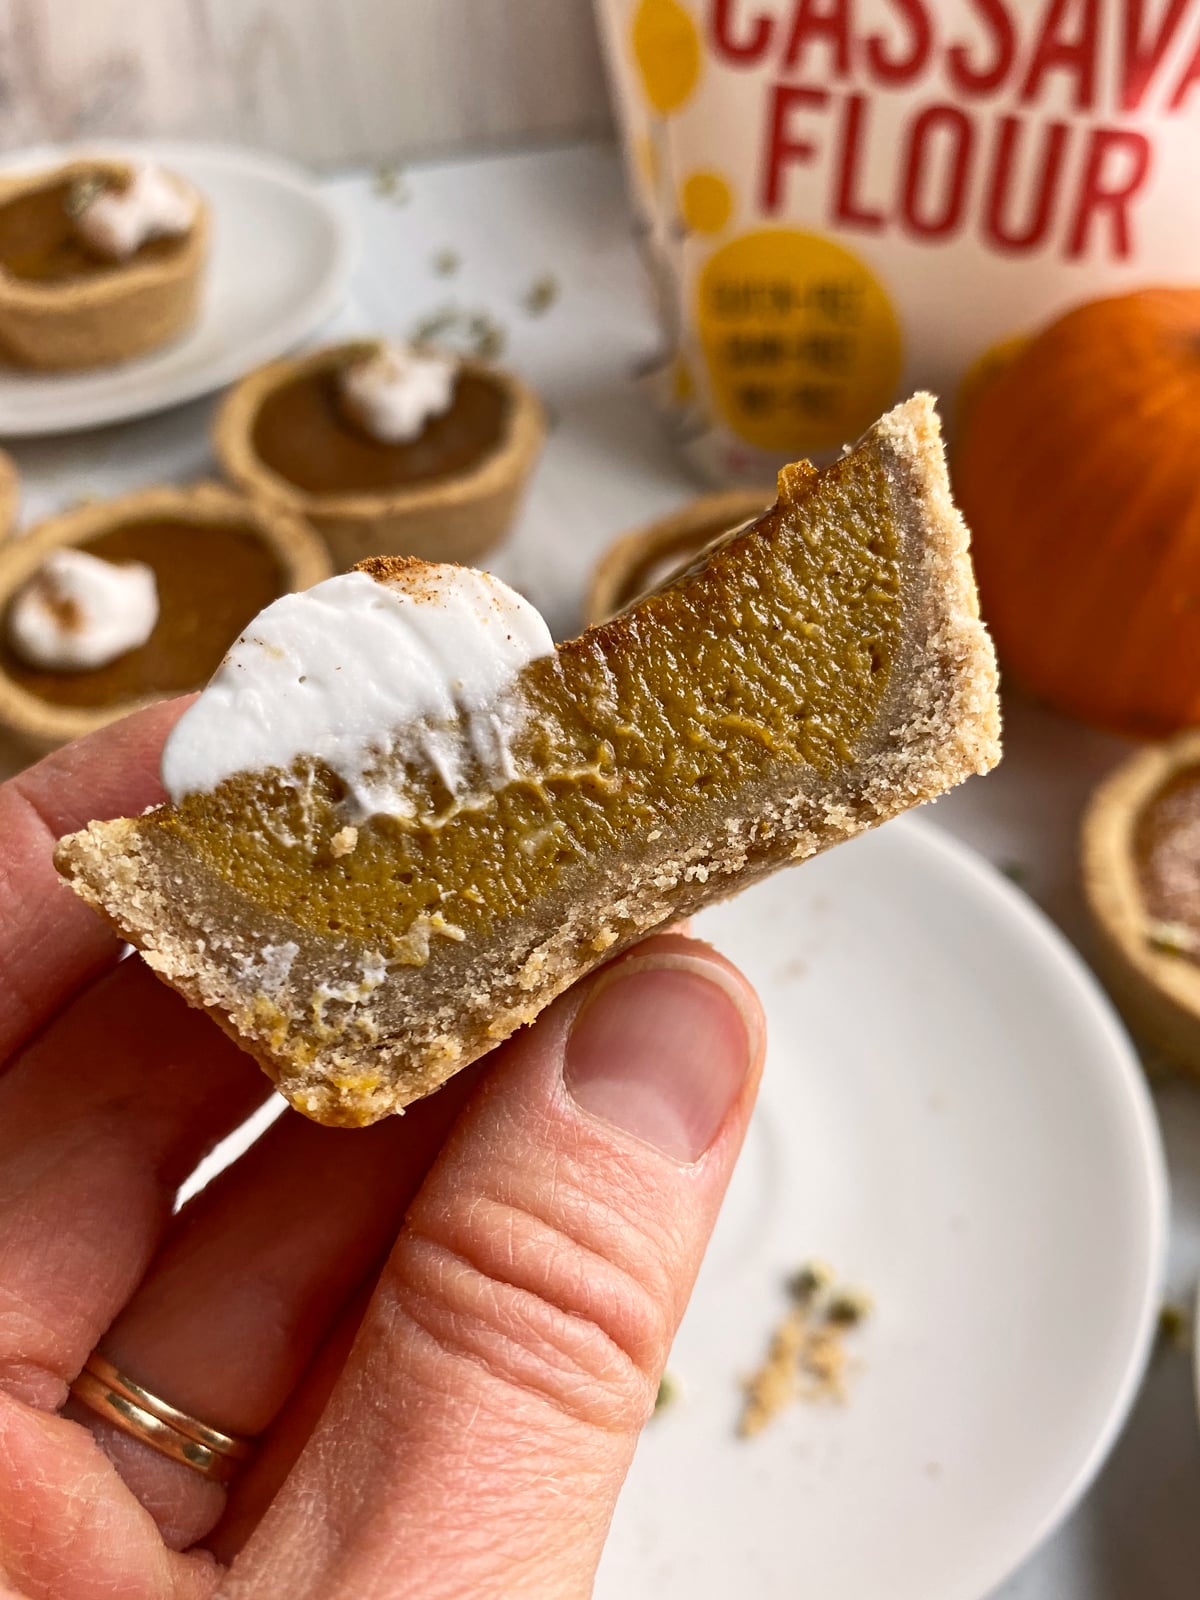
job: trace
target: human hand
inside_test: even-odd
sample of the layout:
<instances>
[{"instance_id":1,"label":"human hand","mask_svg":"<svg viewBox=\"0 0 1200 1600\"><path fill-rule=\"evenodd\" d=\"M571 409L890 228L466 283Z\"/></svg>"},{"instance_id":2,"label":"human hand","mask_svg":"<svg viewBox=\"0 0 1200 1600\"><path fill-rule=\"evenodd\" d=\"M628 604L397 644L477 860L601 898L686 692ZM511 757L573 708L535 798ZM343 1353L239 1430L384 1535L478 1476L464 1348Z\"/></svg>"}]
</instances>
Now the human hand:
<instances>
[{"instance_id":1,"label":"human hand","mask_svg":"<svg viewBox=\"0 0 1200 1600\"><path fill-rule=\"evenodd\" d=\"M50 860L55 837L94 817L128 814L160 799L156 762L180 704L155 708L55 755L0 789L0 1165L0 1600L373 1600L588 1596L608 1524L748 1122L761 1065L763 1019L748 983L709 948L675 933L656 936L560 998L538 1022L402 1117L352 1133L319 1128L291 1112L174 1217L174 1195L203 1154L269 1095L266 1078L209 1020L155 980L58 881ZM94 1347L152 1393L229 1433L257 1436L257 1449L227 1490L100 1419L67 1392Z\"/></svg>"}]
</instances>

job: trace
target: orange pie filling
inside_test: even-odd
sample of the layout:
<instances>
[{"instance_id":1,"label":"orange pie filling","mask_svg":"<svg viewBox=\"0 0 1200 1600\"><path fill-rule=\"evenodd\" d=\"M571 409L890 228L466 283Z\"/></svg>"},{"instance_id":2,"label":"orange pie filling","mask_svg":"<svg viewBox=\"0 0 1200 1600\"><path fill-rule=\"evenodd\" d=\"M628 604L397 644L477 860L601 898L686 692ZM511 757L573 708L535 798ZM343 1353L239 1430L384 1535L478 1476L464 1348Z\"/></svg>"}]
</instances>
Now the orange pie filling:
<instances>
[{"instance_id":1,"label":"orange pie filling","mask_svg":"<svg viewBox=\"0 0 1200 1600\"><path fill-rule=\"evenodd\" d=\"M829 773L852 761L858 737L878 716L899 651L902 627L901 539L885 469L876 457L859 452L817 479L809 468L784 472L781 505L714 555L700 575L669 586L628 614L523 666L508 695L505 780L489 779L487 755L471 758L475 729L467 726L407 730L402 752L378 758L407 797L401 814L363 816L349 806L345 784L321 761L300 759L291 771L241 772L142 819L140 827L198 859L242 899L312 934L368 946L390 964L423 964L432 938L473 939L534 902L567 895L598 861L641 852L649 861L731 811L754 815L754 792L777 793L781 762ZM421 753L424 739L456 735L468 750L462 782L449 786Z\"/></svg>"}]
</instances>

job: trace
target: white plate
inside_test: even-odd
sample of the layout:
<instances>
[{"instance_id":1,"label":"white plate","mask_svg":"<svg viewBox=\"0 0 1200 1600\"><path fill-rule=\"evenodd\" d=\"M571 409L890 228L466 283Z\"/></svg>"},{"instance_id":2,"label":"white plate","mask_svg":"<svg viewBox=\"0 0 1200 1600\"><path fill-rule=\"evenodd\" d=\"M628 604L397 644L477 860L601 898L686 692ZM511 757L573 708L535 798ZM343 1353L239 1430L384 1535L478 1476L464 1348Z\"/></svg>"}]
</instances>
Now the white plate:
<instances>
[{"instance_id":1,"label":"white plate","mask_svg":"<svg viewBox=\"0 0 1200 1600\"><path fill-rule=\"evenodd\" d=\"M50 167L81 153L105 152L159 159L189 179L208 199L213 213L213 240L202 311L196 327L179 342L135 361L77 374L41 375L0 367L0 439L65 432L149 414L218 389L301 342L335 311L345 295L353 262L352 234L347 221L298 168L273 158L233 148L186 143L158 142L135 145L100 141L73 147L39 147L4 158L0 170Z\"/></svg>"},{"instance_id":2,"label":"white plate","mask_svg":"<svg viewBox=\"0 0 1200 1600\"><path fill-rule=\"evenodd\" d=\"M748 970L766 1000L771 1042L760 1110L671 1362L686 1398L647 1427L617 1514L597 1591L600 1600L784 1600L982 1600L1067 1513L1108 1451L1138 1384L1154 1327L1165 1235L1165 1179L1157 1129L1143 1080L1123 1031L1083 964L1029 901L973 855L925 824L899 823L779 876L699 918L700 930ZM878 1310L854 1341L862 1363L847 1407L794 1407L750 1443L734 1438L739 1376L755 1365L784 1306L782 1278L810 1256L822 1256L873 1293Z\"/></svg>"}]
</instances>

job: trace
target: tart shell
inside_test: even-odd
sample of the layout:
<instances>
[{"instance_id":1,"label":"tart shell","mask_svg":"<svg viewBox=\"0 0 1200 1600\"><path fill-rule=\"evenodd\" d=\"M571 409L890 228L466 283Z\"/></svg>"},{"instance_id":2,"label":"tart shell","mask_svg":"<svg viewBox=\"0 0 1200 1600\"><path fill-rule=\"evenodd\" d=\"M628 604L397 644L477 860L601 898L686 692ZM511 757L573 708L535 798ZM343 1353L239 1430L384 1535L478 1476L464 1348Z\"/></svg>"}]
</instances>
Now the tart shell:
<instances>
[{"instance_id":1,"label":"tart shell","mask_svg":"<svg viewBox=\"0 0 1200 1600\"><path fill-rule=\"evenodd\" d=\"M0 547L0 618L6 613L9 602L56 548L85 545L109 529L132 521L165 518L208 524L230 523L254 529L277 557L285 575L280 593L307 588L332 574L329 558L320 539L302 520L274 508L257 505L217 483L200 483L186 487L153 487L107 501L89 503L42 522L20 538ZM150 694L94 708L52 704L17 682L0 663L0 725L33 749L45 750L87 734L167 695Z\"/></svg>"},{"instance_id":2,"label":"tart shell","mask_svg":"<svg viewBox=\"0 0 1200 1600\"><path fill-rule=\"evenodd\" d=\"M0 546L16 531L19 518L20 502L20 481L18 469L13 459L7 452L0 450Z\"/></svg>"},{"instance_id":3,"label":"tart shell","mask_svg":"<svg viewBox=\"0 0 1200 1600\"><path fill-rule=\"evenodd\" d=\"M697 534L716 528L731 529L760 515L775 502L774 486L759 490L735 489L700 496L671 514L624 534L606 550L594 568L585 599L583 621L588 626L603 622L637 600L652 586L648 581L655 569L677 555L681 566L689 556L699 556L701 549L695 542Z\"/></svg>"},{"instance_id":4,"label":"tart shell","mask_svg":"<svg viewBox=\"0 0 1200 1600\"><path fill-rule=\"evenodd\" d=\"M355 346L347 344L273 362L253 371L231 390L218 411L213 434L214 451L224 472L240 488L305 518L325 536L336 567L343 570L372 555L414 555L430 561L472 563L501 542L513 522L527 481L541 451L546 431L544 412L536 394L512 374L464 359L461 367L499 385L509 401L509 419L504 439L471 470L443 481L372 493L314 494L302 490L269 467L255 450L253 435L258 411L269 393L298 377L338 365Z\"/></svg>"},{"instance_id":5,"label":"tart shell","mask_svg":"<svg viewBox=\"0 0 1200 1600\"><path fill-rule=\"evenodd\" d=\"M1200 1075L1200 963L1157 947L1151 942L1135 857L1135 832L1143 810L1178 771L1200 766L1200 731L1189 731L1164 744L1149 746L1125 762L1095 790L1084 816L1081 834L1081 870L1084 895L1098 939L1098 964L1109 989L1131 1028L1172 1062Z\"/></svg>"},{"instance_id":6,"label":"tart shell","mask_svg":"<svg viewBox=\"0 0 1200 1600\"><path fill-rule=\"evenodd\" d=\"M42 283L19 280L0 268L0 348L15 365L50 371L80 370L116 364L166 345L186 332L197 316L210 234L209 210L202 197L174 172L170 177L197 200L194 224L169 256L139 262L135 259L113 271L61 283ZM124 175L128 169L120 163L86 160L73 162L51 172L43 171L0 180L0 206L53 180L71 180L99 174Z\"/></svg>"}]
</instances>

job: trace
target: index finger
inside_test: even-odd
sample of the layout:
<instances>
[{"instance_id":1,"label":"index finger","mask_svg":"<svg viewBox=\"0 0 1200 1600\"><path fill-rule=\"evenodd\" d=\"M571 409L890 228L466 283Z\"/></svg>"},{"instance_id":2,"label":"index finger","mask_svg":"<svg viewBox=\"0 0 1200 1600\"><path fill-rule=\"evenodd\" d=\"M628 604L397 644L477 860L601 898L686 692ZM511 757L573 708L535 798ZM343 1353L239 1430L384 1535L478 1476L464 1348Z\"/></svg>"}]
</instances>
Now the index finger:
<instances>
[{"instance_id":1,"label":"index finger","mask_svg":"<svg viewBox=\"0 0 1200 1600\"><path fill-rule=\"evenodd\" d=\"M52 863L56 839L94 820L137 813L164 798L157 772L164 738L191 700L186 698L157 704L54 753L0 787L0 1062L9 1057L68 998L117 959L122 943L61 881Z\"/></svg>"}]
</instances>

